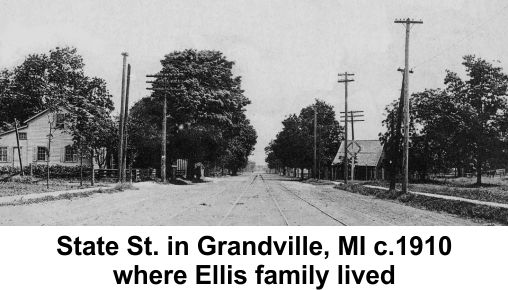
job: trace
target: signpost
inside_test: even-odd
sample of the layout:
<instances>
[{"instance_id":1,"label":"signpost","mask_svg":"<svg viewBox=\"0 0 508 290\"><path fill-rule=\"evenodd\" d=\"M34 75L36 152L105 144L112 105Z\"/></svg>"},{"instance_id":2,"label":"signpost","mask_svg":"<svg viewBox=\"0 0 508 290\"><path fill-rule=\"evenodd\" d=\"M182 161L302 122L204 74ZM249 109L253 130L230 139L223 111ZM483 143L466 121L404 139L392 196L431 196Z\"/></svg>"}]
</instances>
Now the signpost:
<instances>
[{"instance_id":1,"label":"signpost","mask_svg":"<svg viewBox=\"0 0 508 290\"><path fill-rule=\"evenodd\" d=\"M349 156L350 155L352 157L351 166L351 181L354 181L354 172L356 156L361 150L361 146L354 140L352 140L352 142L348 144L347 151Z\"/></svg>"}]
</instances>

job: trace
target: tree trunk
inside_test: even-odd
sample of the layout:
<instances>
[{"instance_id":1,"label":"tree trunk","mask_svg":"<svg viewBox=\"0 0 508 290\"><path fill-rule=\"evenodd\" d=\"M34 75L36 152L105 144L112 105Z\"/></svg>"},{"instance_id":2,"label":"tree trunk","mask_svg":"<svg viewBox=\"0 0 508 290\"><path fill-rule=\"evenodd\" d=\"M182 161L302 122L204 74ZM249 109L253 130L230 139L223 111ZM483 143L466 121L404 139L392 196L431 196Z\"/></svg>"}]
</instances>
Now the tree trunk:
<instances>
[{"instance_id":1,"label":"tree trunk","mask_svg":"<svg viewBox=\"0 0 508 290\"><path fill-rule=\"evenodd\" d=\"M91 165L90 163L91 169L91 186L94 186L95 181L94 164L94 151L95 150L91 149L90 154L91 158L90 159Z\"/></svg>"},{"instance_id":2,"label":"tree trunk","mask_svg":"<svg viewBox=\"0 0 508 290\"><path fill-rule=\"evenodd\" d=\"M390 190L395 190L396 186L396 167L393 161L389 161L391 162L388 167L389 176L390 180L389 187Z\"/></svg>"},{"instance_id":3,"label":"tree trunk","mask_svg":"<svg viewBox=\"0 0 508 290\"><path fill-rule=\"evenodd\" d=\"M187 167L187 178L188 180L192 180L194 179L195 161L193 158L189 158L188 160Z\"/></svg>"},{"instance_id":4,"label":"tree trunk","mask_svg":"<svg viewBox=\"0 0 508 290\"><path fill-rule=\"evenodd\" d=\"M479 148L477 153L477 157L476 172L477 178L476 185L480 186L482 183L482 159L483 157L481 153L481 149Z\"/></svg>"},{"instance_id":5,"label":"tree trunk","mask_svg":"<svg viewBox=\"0 0 508 290\"><path fill-rule=\"evenodd\" d=\"M80 150L80 186L83 186L83 157L82 150Z\"/></svg>"}]
</instances>

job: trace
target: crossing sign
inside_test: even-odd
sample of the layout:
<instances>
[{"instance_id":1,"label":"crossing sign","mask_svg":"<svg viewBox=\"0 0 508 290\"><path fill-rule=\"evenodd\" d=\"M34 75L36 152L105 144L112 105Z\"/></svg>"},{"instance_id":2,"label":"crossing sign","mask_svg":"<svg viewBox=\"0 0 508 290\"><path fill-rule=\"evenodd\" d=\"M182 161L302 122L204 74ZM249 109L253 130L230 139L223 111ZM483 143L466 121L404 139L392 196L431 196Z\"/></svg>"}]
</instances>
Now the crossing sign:
<instances>
[{"instance_id":1,"label":"crossing sign","mask_svg":"<svg viewBox=\"0 0 508 290\"><path fill-rule=\"evenodd\" d=\"M352 142L348 144L347 149L347 150L349 154L356 154L360 152L361 151L361 147L356 141L352 141Z\"/></svg>"}]
</instances>

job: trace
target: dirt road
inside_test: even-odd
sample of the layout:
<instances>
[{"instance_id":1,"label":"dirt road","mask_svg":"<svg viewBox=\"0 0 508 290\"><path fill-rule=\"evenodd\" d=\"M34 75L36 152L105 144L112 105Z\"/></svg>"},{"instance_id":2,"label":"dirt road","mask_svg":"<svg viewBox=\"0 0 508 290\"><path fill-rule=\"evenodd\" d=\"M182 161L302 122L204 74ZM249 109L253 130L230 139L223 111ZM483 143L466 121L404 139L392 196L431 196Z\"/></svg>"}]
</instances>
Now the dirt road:
<instances>
[{"instance_id":1,"label":"dirt road","mask_svg":"<svg viewBox=\"0 0 508 290\"><path fill-rule=\"evenodd\" d=\"M0 225L6 225L292 225L335 225L339 226L368 225L476 225L473 221L446 214L431 212L413 208L393 202L334 189L330 186L306 184L275 175L265 174L251 174L241 176L214 179L210 182L190 185L162 185L154 183L144 183L134 184L140 189L110 194L96 194L89 197L53 201L27 205L0 207Z\"/></svg>"}]
</instances>

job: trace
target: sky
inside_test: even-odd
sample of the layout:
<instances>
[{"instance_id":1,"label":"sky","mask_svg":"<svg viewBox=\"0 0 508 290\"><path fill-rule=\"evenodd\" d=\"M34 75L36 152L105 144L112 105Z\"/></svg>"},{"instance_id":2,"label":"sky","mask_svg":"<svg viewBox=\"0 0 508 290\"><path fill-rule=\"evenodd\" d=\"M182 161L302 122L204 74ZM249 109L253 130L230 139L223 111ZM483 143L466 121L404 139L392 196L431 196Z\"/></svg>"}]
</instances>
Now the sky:
<instances>
[{"instance_id":1,"label":"sky","mask_svg":"<svg viewBox=\"0 0 508 290\"><path fill-rule=\"evenodd\" d=\"M474 54L490 61L498 60L503 68L508 69L508 38L506 30L508 26L508 3L504 1L450 1L444 0L408 1L276 0L226 1L205 0L199 1L140 1L134 0L112 1L13 1L1 0L0 5L0 68L11 68L19 64L31 53L45 53L58 46L74 46L84 58L87 75L105 78L118 109L121 89L122 52L128 52L133 75L131 82L130 99L134 102L148 95L145 75L158 72L161 68L160 61L169 52L190 48L218 50L235 63L234 74L242 77L242 86L251 102L246 112L258 134L258 141L251 159L258 164L264 164L264 148L282 127L281 122L287 115L298 112L318 98L334 106L337 111L344 111L344 85L337 82L339 72L355 73L354 82L349 83L349 110L365 110L365 122L355 124L355 139L378 139L385 106L399 97L402 75L396 69L404 66L404 26L393 22L398 18L422 19L423 24L412 26L410 40L410 66L414 71L410 78L410 92L443 86L443 80L447 69L463 74L462 55Z\"/></svg>"}]
</instances>

